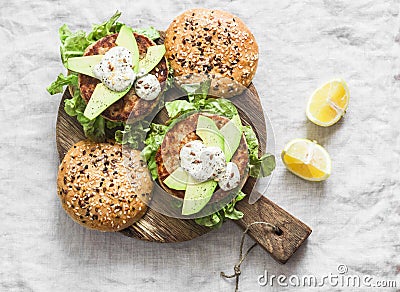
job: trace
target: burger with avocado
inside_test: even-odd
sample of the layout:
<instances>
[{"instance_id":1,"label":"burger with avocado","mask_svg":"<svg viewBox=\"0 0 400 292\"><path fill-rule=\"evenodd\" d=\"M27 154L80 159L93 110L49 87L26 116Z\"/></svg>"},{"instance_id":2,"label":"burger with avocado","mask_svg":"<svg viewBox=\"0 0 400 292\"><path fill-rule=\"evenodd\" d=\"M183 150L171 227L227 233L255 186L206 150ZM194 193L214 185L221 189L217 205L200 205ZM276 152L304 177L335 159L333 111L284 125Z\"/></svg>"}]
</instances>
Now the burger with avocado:
<instances>
[{"instance_id":1,"label":"burger with avocado","mask_svg":"<svg viewBox=\"0 0 400 292\"><path fill-rule=\"evenodd\" d=\"M106 130L124 126L129 116L134 121L140 121L159 105L169 72L167 62L164 56L166 47L162 44L158 45L154 42L160 38L159 32L152 27L144 29L135 29L116 21L122 13L117 12L107 21L98 25L94 25L92 31L88 34L82 31L71 32L67 25L63 25L59 30L61 44L60 51L63 64L68 71L67 75L60 74L57 79L47 89L50 94L62 93L64 85L68 85L71 97L65 100L65 112L71 116L75 116L83 128L85 134L90 140L101 141L106 140ZM115 133L117 142L121 136L121 130Z\"/></svg>"}]
</instances>

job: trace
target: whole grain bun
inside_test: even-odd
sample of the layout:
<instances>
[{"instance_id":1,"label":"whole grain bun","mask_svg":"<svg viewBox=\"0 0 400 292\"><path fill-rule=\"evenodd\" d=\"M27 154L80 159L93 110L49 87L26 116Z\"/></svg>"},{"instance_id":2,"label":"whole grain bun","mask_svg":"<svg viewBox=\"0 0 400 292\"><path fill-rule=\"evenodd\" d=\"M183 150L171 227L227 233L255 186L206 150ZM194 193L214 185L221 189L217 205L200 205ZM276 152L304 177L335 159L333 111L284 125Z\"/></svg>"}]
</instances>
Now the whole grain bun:
<instances>
[{"instance_id":1,"label":"whole grain bun","mask_svg":"<svg viewBox=\"0 0 400 292\"><path fill-rule=\"evenodd\" d=\"M198 8L186 11L174 19L167 30L164 43L166 47L166 56L169 60L174 73L175 77L181 76L190 79L192 74L206 76L212 80L210 91L211 95L226 97L231 97L240 93L251 83L256 71L258 60L258 46L253 35L241 19L225 11Z\"/></svg>"},{"instance_id":2,"label":"whole grain bun","mask_svg":"<svg viewBox=\"0 0 400 292\"><path fill-rule=\"evenodd\" d=\"M149 199L153 185L146 163L141 159L140 152L136 150L129 151L123 150L121 144L107 143L97 143L85 140L77 143L68 151L59 167L57 183L58 187L58 195L67 214L76 222L88 228L103 231L118 231L128 227L138 220L145 214L147 207L145 203Z\"/></svg>"}]
</instances>

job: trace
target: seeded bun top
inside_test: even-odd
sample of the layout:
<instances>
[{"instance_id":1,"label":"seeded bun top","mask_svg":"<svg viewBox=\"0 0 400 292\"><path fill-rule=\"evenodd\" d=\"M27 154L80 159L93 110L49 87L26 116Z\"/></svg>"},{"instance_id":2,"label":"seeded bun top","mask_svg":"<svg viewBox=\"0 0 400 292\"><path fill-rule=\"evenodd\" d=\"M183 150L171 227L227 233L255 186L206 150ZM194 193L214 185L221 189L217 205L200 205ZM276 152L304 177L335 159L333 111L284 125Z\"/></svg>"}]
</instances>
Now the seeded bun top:
<instances>
[{"instance_id":1,"label":"seeded bun top","mask_svg":"<svg viewBox=\"0 0 400 292\"><path fill-rule=\"evenodd\" d=\"M66 212L76 222L88 228L103 231L117 231L128 227L141 218L146 211L147 207L145 203L149 198L153 185L146 163L141 159L140 152L136 150L128 151L123 151L121 144L107 143L96 143L89 141L79 141L68 151L59 167L57 183L59 197Z\"/></svg>"},{"instance_id":2,"label":"seeded bun top","mask_svg":"<svg viewBox=\"0 0 400 292\"><path fill-rule=\"evenodd\" d=\"M174 76L189 76L188 80L192 74L205 75L212 79L210 94L218 96L229 97L239 94L246 87L250 84L256 71L258 60L258 46L253 35L241 19L225 11L198 8L189 10L180 15L173 20L166 32L166 37L164 42L166 47L166 55L174 71Z\"/></svg>"}]
</instances>

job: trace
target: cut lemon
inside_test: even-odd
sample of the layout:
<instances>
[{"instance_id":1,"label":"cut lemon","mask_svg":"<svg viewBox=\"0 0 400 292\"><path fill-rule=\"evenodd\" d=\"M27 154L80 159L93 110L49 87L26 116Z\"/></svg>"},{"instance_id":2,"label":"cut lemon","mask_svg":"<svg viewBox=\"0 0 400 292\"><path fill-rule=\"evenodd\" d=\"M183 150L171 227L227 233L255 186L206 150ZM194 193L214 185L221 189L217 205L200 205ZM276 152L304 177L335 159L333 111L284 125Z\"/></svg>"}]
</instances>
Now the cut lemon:
<instances>
[{"instance_id":1,"label":"cut lemon","mask_svg":"<svg viewBox=\"0 0 400 292\"><path fill-rule=\"evenodd\" d=\"M346 110L348 106L349 100L349 91L347 85L345 81L341 79L334 79L321 86L321 87L314 91L309 100L307 107L306 113L309 120L318 125L325 127L330 126L334 124L339 121L342 116L344 116Z\"/></svg>"},{"instance_id":2,"label":"cut lemon","mask_svg":"<svg viewBox=\"0 0 400 292\"><path fill-rule=\"evenodd\" d=\"M327 151L320 145L313 141L306 139L294 139L287 144L282 152L282 159L287 169L296 175L308 181L321 181L327 179L331 172L331 160Z\"/></svg>"}]
</instances>

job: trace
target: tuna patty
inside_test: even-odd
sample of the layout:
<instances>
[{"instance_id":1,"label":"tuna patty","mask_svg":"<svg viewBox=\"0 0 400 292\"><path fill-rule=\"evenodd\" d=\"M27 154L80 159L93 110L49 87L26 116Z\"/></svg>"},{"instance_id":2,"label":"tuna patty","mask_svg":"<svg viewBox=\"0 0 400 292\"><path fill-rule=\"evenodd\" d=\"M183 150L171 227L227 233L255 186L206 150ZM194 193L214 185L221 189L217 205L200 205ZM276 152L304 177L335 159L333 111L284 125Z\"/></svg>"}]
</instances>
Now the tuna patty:
<instances>
[{"instance_id":1,"label":"tuna patty","mask_svg":"<svg viewBox=\"0 0 400 292\"><path fill-rule=\"evenodd\" d=\"M133 88L122 98L106 109L102 114L103 117L112 121L126 121L129 117L131 122L139 120L150 113L155 108L159 101L160 97L150 101L139 98ZM85 51L84 56L104 54L111 48L116 46L116 41L118 34L113 34L104 37L88 47ZM101 82L100 80L80 73L78 76L80 90L82 98L88 103L97 84ZM158 80L161 84L166 81L168 74L168 66L164 57L155 68L149 73L156 76ZM141 60L146 54L147 48L156 44L153 41L145 36L134 33L137 43Z\"/></svg>"},{"instance_id":2,"label":"tuna patty","mask_svg":"<svg viewBox=\"0 0 400 292\"><path fill-rule=\"evenodd\" d=\"M171 173L180 166L179 155L181 148L188 142L196 140L202 140L195 134L199 114L197 113L191 115L185 119L176 123L166 134L162 143L156 154L156 159L158 175L158 180L163 189L172 195L180 198L184 197L185 192L171 189L166 186L163 182L169 175ZM243 134L238 148L232 158L231 161L237 164L242 181L244 183L245 179L243 179L247 174L247 169L249 160L248 153L248 146ZM214 121L219 129L223 127L230 120L227 118L222 116L202 113L202 115L206 115ZM218 194L219 199L231 193L229 191L225 192L221 190ZM212 200L218 199L214 196Z\"/></svg>"}]
</instances>

